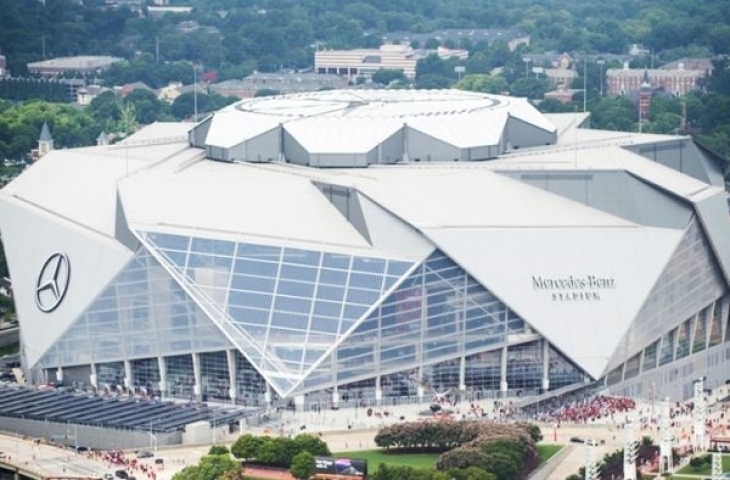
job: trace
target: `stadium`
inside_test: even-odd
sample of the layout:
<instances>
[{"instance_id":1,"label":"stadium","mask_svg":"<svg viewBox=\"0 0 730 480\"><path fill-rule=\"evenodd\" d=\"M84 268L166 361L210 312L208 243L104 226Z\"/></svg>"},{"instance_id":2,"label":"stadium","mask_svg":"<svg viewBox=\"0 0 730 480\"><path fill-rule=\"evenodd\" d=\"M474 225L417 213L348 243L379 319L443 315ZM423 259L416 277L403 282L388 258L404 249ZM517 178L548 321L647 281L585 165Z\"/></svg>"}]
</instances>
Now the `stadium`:
<instances>
[{"instance_id":1,"label":"stadium","mask_svg":"<svg viewBox=\"0 0 730 480\"><path fill-rule=\"evenodd\" d=\"M28 384L59 383L150 392L169 398L222 401L254 406L286 401L305 409L314 404L340 406L421 398L447 390L478 398L553 396L591 385L632 397L690 398L694 379L704 376L709 387L730 379L725 354L729 339L730 224L720 160L688 137L592 130L588 113L542 114L524 99L459 91L332 91L246 99L194 123L156 123L116 144L52 151L0 191L0 224L20 320L23 370Z\"/></svg>"}]
</instances>

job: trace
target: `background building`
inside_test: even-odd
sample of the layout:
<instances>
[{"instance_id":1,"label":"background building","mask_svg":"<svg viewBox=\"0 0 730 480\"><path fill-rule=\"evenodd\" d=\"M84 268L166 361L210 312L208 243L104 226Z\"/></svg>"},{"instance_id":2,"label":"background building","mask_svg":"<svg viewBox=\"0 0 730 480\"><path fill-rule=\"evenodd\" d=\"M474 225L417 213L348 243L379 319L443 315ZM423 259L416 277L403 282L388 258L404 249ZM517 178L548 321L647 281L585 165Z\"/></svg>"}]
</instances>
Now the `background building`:
<instances>
[{"instance_id":1,"label":"background building","mask_svg":"<svg viewBox=\"0 0 730 480\"><path fill-rule=\"evenodd\" d=\"M685 64L680 62L674 67L654 69L630 69L627 62L622 69L610 68L606 70L606 86L608 95L624 95L630 92L639 91L645 81L645 72L651 89L661 89L675 96L682 96L693 90L699 88L698 81L708 75L708 70L703 68L690 70L685 68Z\"/></svg>"},{"instance_id":2,"label":"background building","mask_svg":"<svg viewBox=\"0 0 730 480\"><path fill-rule=\"evenodd\" d=\"M242 99L256 96L257 92L264 90L273 91L283 94L307 92L329 89L338 89L347 88L349 84L348 78L339 75L292 72L264 73L256 72L240 80L229 80L209 85L210 90L224 96L235 96Z\"/></svg>"},{"instance_id":3,"label":"background building","mask_svg":"<svg viewBox=\"0 0 730 480\"><path fill-rule=\"evenodd\" d=\"M114 145L52 151L0 191L0 221L20 322L24 367L31 382L60 381L143 388L177 398L215 398L253 404L285 399L304 409L307 403L356 404L448 390L474 396L561 394L597 381L615 393L689 398L696 376L707 376L707 386L724 382L730 372L724 358L730 314L730 234L722 175L712 156L684 137L589 130L587 114L542 115L524 99L455 91L334 91L244 100L196 124L155 124Z\"/></svg>"},{"instance_id":4,"label":"background building","mask_svg":"<svg viewBox=\"0 0 730 480\"><path fill-rule=\"evenodd\" d=\"M433 53L437 54L440 58L445 59L456 57L460 59L465 59L469 56L467 50L455 50L439 47L436 51L424 50L415 50L408 45L394 45L388 44L376 49L330 50L320 50L315 52L315 72L322 74L330 74L341 75L351 78L359 76L369 77L380 69L402 70L407 77L411 79L415 77L417 61Z\"/></svg>"},{"instance_id":5,"label":"background building","mask_svg":"<svg viewBox=\"0 0 730 480\"><path fill-rule=\"evenodd\" d=\"M75 56L73 57L61 57L43 61L33 62L27 64L28 71L32 74L37 74L48 77L54 77L66 73L75 73L85 75L91 75L99 73L115 63L123 60L122 58L107 56Z\"/></svg>"}]
</instances>

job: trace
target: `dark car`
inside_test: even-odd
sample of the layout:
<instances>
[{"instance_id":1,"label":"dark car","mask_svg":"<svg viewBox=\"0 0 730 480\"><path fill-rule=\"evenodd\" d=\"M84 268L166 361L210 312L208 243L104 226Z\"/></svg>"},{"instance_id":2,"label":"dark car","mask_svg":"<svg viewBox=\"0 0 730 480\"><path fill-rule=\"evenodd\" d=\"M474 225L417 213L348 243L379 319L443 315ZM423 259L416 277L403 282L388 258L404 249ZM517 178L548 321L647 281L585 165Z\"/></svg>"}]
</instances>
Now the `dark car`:
<instances>
[{"instance_id":1,"label":"dark car","mask_svg":"<svg viewBox=\"0 0 730 480\"><path fill-rule=\"evenodd\" d=\"M572 443L578 443L582 444L586 442L585 441L583 438L577 437L571 437L569 441Z\"/></svg>"},{"instance_id":2,"label":"dark car","mask_svg":"<svg viewBox=\"0 0 730 480\"><path fill-rule=\"evenodd\" d=\"M126 471L122 470L118 470L116 471L115 472L115 476L120 479L124 480L128 480L129 476Z\"/></svg>"},{"instance_id":3,"label":"dark car","mask_svg":"<svg viewBox=\"0 0 730 480\"><path fill-rule=\"evenodd\" d=\"M154 457L154 453L149 451L141 451L137 453L137 458L150 458Z\"/></svg>"}]
</instances>

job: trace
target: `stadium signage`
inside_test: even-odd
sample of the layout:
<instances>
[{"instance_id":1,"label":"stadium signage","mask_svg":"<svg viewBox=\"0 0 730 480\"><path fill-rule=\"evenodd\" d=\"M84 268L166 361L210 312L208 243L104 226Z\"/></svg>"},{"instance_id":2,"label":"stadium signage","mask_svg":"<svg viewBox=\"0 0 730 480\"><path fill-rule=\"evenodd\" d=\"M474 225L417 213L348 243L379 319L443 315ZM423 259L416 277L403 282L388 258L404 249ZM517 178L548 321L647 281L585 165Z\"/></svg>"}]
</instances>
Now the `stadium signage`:
<instances>
[{"instance_id":1,"label":"stadium signage","mask_svg":"<svg viewBox=\"0 0 730 480\"><path fill-rule=\"evenodd\" d=\"M63 253L55 252L46 259L39 273L35 291L35 299L37 307L43 312L50 313L58 307L64 298L68 289L70 278L70 264L67 256Z\"/></svg>"},{"instance_id":2,"label":"stadium signage","mask_svg":"<svg viewBox=\"0 0 730 480\"><path fill-rule=\"evenodd\" d=\"M367 460L358 458L324 457L317 456L315 459L315 470L317 478L338 480L353 479L361 479L367 477Z\"/></svg>"},{"instance_id":3,"label":"stadium signage","mask_svg":"<svg viewBox=\"0 0 730 480\"><path fill-rule=\"evenodd\" d=\"M616 280L612 277L604 277L593 275L588 275L578 276L570 275L566 277L554 277L532 276L532 282L533 290L546 292L550 293L551 300L556 301L600 301L602 292L608 290L616 289Z\"/></svg>"}]
</instances>

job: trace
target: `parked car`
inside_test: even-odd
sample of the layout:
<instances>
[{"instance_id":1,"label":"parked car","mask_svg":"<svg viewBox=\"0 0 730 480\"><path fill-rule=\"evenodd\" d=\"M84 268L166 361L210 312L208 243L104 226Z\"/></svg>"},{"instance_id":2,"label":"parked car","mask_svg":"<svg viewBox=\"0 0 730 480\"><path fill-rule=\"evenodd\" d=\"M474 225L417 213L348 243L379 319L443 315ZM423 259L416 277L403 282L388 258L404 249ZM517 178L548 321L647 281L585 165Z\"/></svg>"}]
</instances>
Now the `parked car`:
<instances>
[{"instance_id":1,"label":"parked car","mask_svg":"<svg viewBox=\"0 0 730 480\"><path fill-rule=\"evenodd\" d=\"M115 472L115 477L124 480L128 480L129 475L128 475L126 471L122 470L118 470L116 471Z\"/></svg>"},{"instance_id":2,"label":"parked car","mask_svg":"<svg viewBox=\"0 0 730 480\"><path fill-rule=\"evenodd\" d=\"M150 458L154 457L154 453L149 451L141 451L137 453L137 458Z\"/></svg>"}]
</instances>

